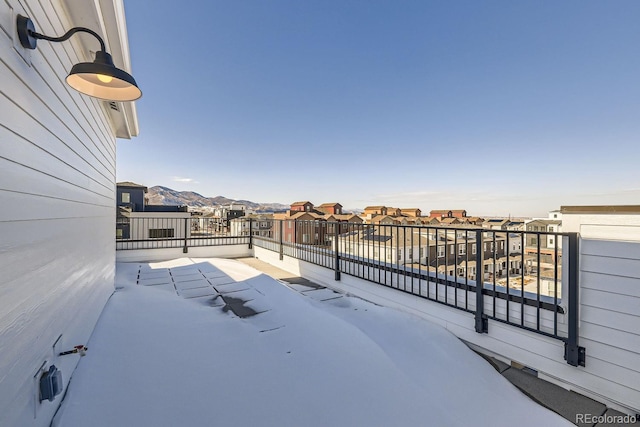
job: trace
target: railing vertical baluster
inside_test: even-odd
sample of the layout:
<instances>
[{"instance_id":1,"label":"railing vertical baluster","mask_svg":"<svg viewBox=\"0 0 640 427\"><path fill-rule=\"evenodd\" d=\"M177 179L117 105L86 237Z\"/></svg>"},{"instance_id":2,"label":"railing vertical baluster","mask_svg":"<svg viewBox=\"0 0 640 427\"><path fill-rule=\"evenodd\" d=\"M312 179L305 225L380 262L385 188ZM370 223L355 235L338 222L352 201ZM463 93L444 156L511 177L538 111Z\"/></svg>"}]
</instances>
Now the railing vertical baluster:
<instances>
[{"instance_id":1,"label":"railing vertical baluster","mask_svg":"<svg viewBox=\"0 0 640 427\"><path fill-rule=\"evenodd\" d=\"M475 290L476 294L475 327L476 333L484 333L488 332L488 319L484 313L484 302L483 289L484 277L483 270L481 270L480 274L477 274L476 281L476 286ZM477 249L476 258L476 266L483 266L483 251ZM476 233L476 241L479 242L483 241L483 231L479 229Z\"/></svg>"},{"instance_id":2,"label":"railing vertical baluster","mask_svg":"<svg viewBox=\"0 0 640 427\"><path fill-rule=\"evenodd\" d=\"M249 218L249 239L248 248L251 249L252 249L253 245L253 219L251 218Z\"/></svg>"},{"instance_id":3,"label":"railing vertical baluster","mask_svg":"<svg viewBox=\"0 0 640 427\"><path fill-rule=\"evenodd\" d=\"M558 336L557 335L558 317L558 309L557 311L558 299L557 293L558 285L558 235L554 233L554 335Z\"/></svg>"},{"instance_id":4,"label":"railing vertical baluster","mask_svg":"<svg viewBox=\"0 0 640 427\"><path fill-rule=\"evenodd\" d=\"M492 278L493 276L492 284L493 296L492 300L493 310L493 317L496 317L496 298L497 294L496 289L497 266L496 262L497 248L496 233L494 230L492 238L492 257L493 261L492 266Z\"/></svg>"},{"instance_id":5,"label":"railing vertical baluster","mask_svg":"<svg viewBox=\"0 0 640 427\"><path fill-rule=\"evenodd\" d=\"M465 258L465 290L464 294L465 302L465 310L468 310L468 291L469 269L468 263L469 259L469 253ZM470 231L466 230L465 235L466 241L470 240L469 239L469 232ZM476 250L476 254L477 254L479 246L477 240L475 242ZM473 242L471 247L473 248ZM473 255L473 249L471 255ZM476 265L476 270L477 270L477 266ZM477 271L476 272L476 277L477 275Z\"/></svg>"},{"instance_id":6,"label":"railing vertical baluster","mask_svg":"<svg viewBox=\"0 0 640 427\"><path fill-rule=\"evenodd\" d=\"M510 231L508 229L505 237L506 243L505 241L506 247L506 266L505 264L506 270L506 321L509 322L510 318L509 319L510 314L509 312L510 308L509 281L511 263L510 260L510 249L509 245L510 239Z\"/></svg>"},{"instance_id":7,"label":"railing vertical baluster","mask_svg":"<svg viewBox=\"0 0 640 427\"><path fill-rule=\"evenodd\" d=\"M183 253L188 253L188 230L190 218L184 218L184 240ZM166 223L165 226L163 227L166 227Z\"/></svg>"},{"instance_id":8,"label":"railing vertical baluster","mask_svg":"<svg viewBox=\"0 0 640 427\"><path fill-rule=\"evenodd\" d=\"M407 245L406 226L403 226L402 229L403 252L402 266L403 270L403 290L406 291L407 289L407 273L406 266L409 254L407 250Z\"/></svg>"},{"instance_id":9,"label":"railing vertical baluster","mask_svg":"<svg viewBox=\"0 0 640 427\"><path fill-rule=\"evenodd\" d=\"M541 238L544 236L546 239L546 236L539 233L537 233L537 252L536 256L537 270L537 275L536 288L537 292L536 301L537 302L536 307L536 329L540 331L540 304L541 282Z\"/></svg>"},{"instance_id":10,"label":"railing vertical baluster","mask_svg":"<svg viewBox=\"0 0 640 427\"><path fill-rule=\"evenodd\" d=\"M458 244L458 231L454 229L454 265L453 270L454 284L457 288L457 271L459 251ZM448 297L448 287L449 286L445 287L445 301L448 305L449 298Z\"/></svg>"},{"instance_id":11,"label":"railing vertical baluster","mask_svg":"<svg viewBox=\"0 0 640 427\"><path fill-rule=\"evenodd\" d=\"M283 261L283 243L284 225L284 221L285 220L282 219L278 220L279 232L279 260Z\"/></svg>"},{"instance_id":12,"label":"railing vertical baluster","mask_svg":"<svg viewBox=\"0 0 640 427\"><path fill-rule=\"evenodd\" d=\"M334 258L335 267L334 265L335 271L335 280L338 281L341 279L340 258L339 253L339 247L338 240L339 232L337 223L334 223L334 242L335 260Z\"/></svg>"},{"instance_id":13,"label":"railing vertical baluster","mask_svg":"<svg viewBox=\"0 0 640 427\"><path fill-rule=\"evenodd\" d=\"M521 305L520 309L521 317L521 326L525 326L525 320L524 322L525 317L524 308L525 306L524 301L525 291L524 293L525 270L526 261L525 256L526 240L525 235L525 231L521 235L521 270L520 268L521 276L521 284L520 288L521 292Z\"/></svg>"}]
</instances>

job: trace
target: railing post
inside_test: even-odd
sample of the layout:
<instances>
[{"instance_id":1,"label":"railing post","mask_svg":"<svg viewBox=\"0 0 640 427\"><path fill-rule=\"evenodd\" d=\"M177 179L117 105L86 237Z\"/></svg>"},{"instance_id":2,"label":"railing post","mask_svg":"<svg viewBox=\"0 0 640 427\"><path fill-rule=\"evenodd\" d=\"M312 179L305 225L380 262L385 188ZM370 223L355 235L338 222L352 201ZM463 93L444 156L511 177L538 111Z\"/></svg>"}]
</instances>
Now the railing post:
<instances>
[{"instance_id":1,"label":"railing post","mask_svg":"<svg viewBox=\"0 0 640 427\"><path fill-rule=\"evenodd\" d=\"M338 281L341 279L340 263L339 248L339 244L338 240L339 230L338 231L339 222L334 222L334 249L335 255L334 262L335 280Z\"/></svg>"},{"instance_id":2,"label":"railing post","mask_svg":"<svg viewBox=\"0 0 640 427\"><path fill-rule=\"evenodd\" d=\"M248 248L251 249L252 249L252 235L253 237L252 229L253 219L251 218L249 218L249 241Z\"/></svg>"},{"instance_id":3,"label":"railing post","mask_svg":"<svg viewBox=\"0 0 640 427\"><path fill-rule=\"evenodd\" d=\"M188 229L190 218L184 218L184 240L183 253L188 253Z\"/></svg>"},{"instance_id":4,"label":"railing post","mask_svg":"<svg viewBox=\"0 0 640 427\"><path fill-rule=\"evenodd\" d=\"M577 233L571 233L568 237L569 245L568 256L569 270L568 285L569 289L568 296L568 337L565 343L565 353L564 357L568 364L575 366L585 366L586 352L585 348L579 346L579 284L578 280L579 270L579 241Z\"/></svg>"},{"instance_id":5,"label":"railing post","mask_svg":"<svg viewBox=\"0 0 640 427\"><path fill-rule=\"evenodd\" d=\"M280 219L282 220L279 220L279 228L280 226L279 235L279 260L283 261L283 244L284 224L284 220Z\"/></svg>"},{"instance_id":6,"label":"railing post","mask_svg":"<svg viewBox=\"0 0 640 427\"><path fill-rule=\"evenodd\" d=\"M476 298L475 325L475 329L477 333L488 333L488 318L484 313L484 296L483 292L484 276L483 261L484 257L483 234L483 230L476 230L476 242L477 246L476 257L476 288L475 286Z\"/></svg>"}]
</instances>

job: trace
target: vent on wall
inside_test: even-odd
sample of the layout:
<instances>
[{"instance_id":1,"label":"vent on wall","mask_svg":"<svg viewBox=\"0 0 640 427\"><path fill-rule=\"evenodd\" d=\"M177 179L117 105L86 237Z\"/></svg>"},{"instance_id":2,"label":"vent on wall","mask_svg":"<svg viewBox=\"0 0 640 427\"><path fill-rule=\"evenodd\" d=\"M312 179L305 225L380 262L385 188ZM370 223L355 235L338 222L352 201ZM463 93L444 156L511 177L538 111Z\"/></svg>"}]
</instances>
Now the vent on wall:
<instances>
[{"instance_id":1,"label":"vent on wall","mask_svg":"<svg viewBox=\"0 0 640 427\"><path fill-rule=\"evenodd\" d=\"M116 111L120 111L118 106L116 102L112 101L107 103L112 110Z\"/></svg>"}]
</instances>

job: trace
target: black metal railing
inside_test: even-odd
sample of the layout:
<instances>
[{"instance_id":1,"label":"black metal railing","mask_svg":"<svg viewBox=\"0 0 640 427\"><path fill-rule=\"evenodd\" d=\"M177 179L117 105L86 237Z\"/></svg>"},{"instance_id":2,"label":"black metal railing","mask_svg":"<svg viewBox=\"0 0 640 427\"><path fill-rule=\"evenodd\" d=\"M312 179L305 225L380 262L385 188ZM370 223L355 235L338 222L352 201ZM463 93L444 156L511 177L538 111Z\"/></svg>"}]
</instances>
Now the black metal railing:
<instances>
[{"instance_id":1,"label":"black metal railing","mask_svg":"<svg viewBox=\"0 0 640 427\"><path fill-rule=\"evenodd\" d=\"M248 229L251 225L249 221L232 222L237 229L233 229L218 220L194 216L187 214L176 218L175 213L171 216L167 215L156 215L152 217L119 217L116 221L116 250L123 250L177 248L182 248L186 254L189 247L218 246L249 244L250 240Z\"/></svg>"},{"instance_id":2,"label":"black metal railing","mask_svg":"<svg viewBox=\"0 0 640 427\"><path fill-rule=\"evenodd\" d=\"M575 366L584 365L584 348L578 346L578 237L576 233L494 230L472 227L468 228L316 221L235 219L230 221L220 221L214 218L192 217L188 218L123 218L118 221L116 245L119 250L149 248L182 247L185 253L191 246L213 246L247 244L278 253L281 260L287 256L333 270L335 279L340 280L343 273L474 314L476 332L487 333L489 319L564 341L566 361ZM482 292L476 292L480 283Z\"/></svg>"}]
</instances>

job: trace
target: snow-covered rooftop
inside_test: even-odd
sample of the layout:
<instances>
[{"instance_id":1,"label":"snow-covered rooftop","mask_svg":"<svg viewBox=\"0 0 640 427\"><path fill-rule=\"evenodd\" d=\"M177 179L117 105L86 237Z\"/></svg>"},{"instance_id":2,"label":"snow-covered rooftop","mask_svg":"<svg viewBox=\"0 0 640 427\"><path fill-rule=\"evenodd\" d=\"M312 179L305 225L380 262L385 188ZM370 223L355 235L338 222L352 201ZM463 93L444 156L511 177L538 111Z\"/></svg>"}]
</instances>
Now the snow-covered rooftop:
<instances>
[{"instance_id":1,"label":"snow-covered rooftop","mask_svg":"<svg viewBox=\"0 0 640 427\"><path fill-rule=\"evenodd\" d=\"M87 346L89 350L76 369L54 426L198 426L221 425L266 426L411 426L423 425L456 426L537 426L572 425L566 420L530 400L444 328L406 313L324 289L298 291L235 260L186 258L162 263L118 263L115 294L111 297Z\"/></svg>"}]
</instances>

